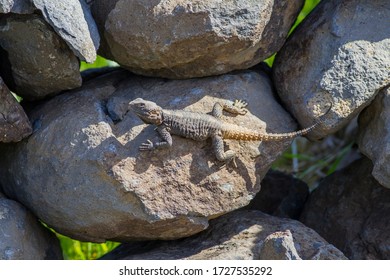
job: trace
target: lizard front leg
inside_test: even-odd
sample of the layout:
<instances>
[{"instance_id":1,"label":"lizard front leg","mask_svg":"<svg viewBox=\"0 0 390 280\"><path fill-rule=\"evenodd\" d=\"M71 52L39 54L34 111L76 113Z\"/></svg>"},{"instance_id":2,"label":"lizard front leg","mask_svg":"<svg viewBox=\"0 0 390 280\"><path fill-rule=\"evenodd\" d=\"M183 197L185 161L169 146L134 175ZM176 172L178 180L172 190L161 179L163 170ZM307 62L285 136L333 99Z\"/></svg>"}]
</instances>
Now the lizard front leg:
<instances>
[{"instance_id":1,"label":"lizard front leg","mask_svg":"<svg viewBox=\"0 0 390 280\"><path fill-rule=\"evenodd\" d=\"M212 115L217 118L221 118L223 114L223 110L235 114L245 115L247 113L247 109L244 108L247 106L247 103L241 100L235 100L234 102L228 101L222 102L224 103L216 102L214 106L212 111Z\"/></svg>"},{"instance_id":2,"label":"lizard front leg","mask_svg":"<svg viewBox=\"0 0 390 280\"><path fill-rule=\"evenodd\" d=\"M156 129L162 139L162 141L158 141L154 143L148 139L146 143L142 143L139 148L141 151L158 149L172 146L172 137L170 133L168 128L164 125L158 125Z\"/></svg>"},{"instance_id":3,"label":"lizard front leg","mask_svg":"<svg viewBox=\"0 0 390 280\"><path fill-rule=\"evenodd\" d=\"M212 142L214 150L216 157L219 161L225 162L225 164L228 163L233 160L234 161L235 156L235 152L231 150L229 150L225 152L224 149L224 145L222 136L219 134L212 136Z\"/></svg>"}]
</instances>

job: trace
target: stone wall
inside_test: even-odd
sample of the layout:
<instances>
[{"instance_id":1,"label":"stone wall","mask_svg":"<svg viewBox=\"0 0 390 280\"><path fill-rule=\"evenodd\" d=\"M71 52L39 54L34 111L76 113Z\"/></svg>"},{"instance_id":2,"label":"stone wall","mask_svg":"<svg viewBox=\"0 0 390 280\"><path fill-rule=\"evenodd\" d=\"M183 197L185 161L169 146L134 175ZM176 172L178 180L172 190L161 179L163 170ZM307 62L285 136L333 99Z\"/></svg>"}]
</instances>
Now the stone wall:
<instances>
[{"instance_id":1,"label":"stone wall","mask_svg":"<svg viewBox=\"0 0 390 280\"><path fill-rule=\"evenodd\" d=\"M388 97L390 80L390 33L387 22L390 15L389 1L337 0L322 1L287 39L288 33L305 1L262 0L258 1L178 1L156 0L137 1L72 0L60 1L38 0L0 0L0 190L5 194L0 200L0 223L19 223L21 213L26 210L30 219L38 219L61 234L84 241L100 242L113 240L125 243L104 258L129 259L343 259L383 259L390 255L386 242L386 224L389 205L385 194L390 186ZM305 184L280 173L267 173L275 160L291 143L291 139L279 141L225 141L225 148L235 151L235 161L224 165L217 160L210 140L196 141L174 136L172 148L142 152L137 148L148 139L158 140L154 127L145 124L129 110L129 102L139 97L155 102L163 108L210 113L215 102L240 99L246 101L248 113L244 115L224 114L223 121L263 133L285 133L310 126L328 111L323 120L307 137L319 141L344 127L359 115L359 133L355 140L364 155L362 159L330 176L310 195ZM15 254L25 237L13 234L12 241L0 235L0 258L61 258L56 254ZM79 61L93 62L98 54L115 61L121 67L79 73ZM58 252L58 242L36 220L29 229L42 236L41 249L47 253L47 242ZM366 223L365 229L348 227L349 215L359 215L357 223ZM272 69L260 62L277 52ZM12 95L11 91L24 98L20 105ZM369 176L372 183L368 184L358 176ZM354 178L349 170L361 170ZM360 216L363 207L372 207Z\"/></svg>"}]
</instances>

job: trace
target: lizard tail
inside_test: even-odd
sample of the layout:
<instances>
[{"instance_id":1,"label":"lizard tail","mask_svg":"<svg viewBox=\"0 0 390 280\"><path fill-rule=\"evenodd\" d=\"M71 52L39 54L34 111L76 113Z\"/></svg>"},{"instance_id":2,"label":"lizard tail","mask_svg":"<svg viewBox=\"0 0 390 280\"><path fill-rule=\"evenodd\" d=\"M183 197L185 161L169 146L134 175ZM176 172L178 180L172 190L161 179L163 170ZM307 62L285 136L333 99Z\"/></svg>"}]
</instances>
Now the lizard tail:
<instances>
[{"instance_id":1,"label":"lizard tail","mask_svg":"<svg viewBox=\"0 0 390 280\"><path fill-rule=\"evenodd\" d=\"M332 108L332 103L327 111L327 112L320 117L317 122L312 125L311 126L297 131L285 133L263 133L251 130L238 126L232 125L228 125L223 131L223 138L226 139L242 140L247 141L273 141L289 139L296 138L294 137L305 135L314 129L321 124L326 120L326 116Z\"/></svg>"},{"instance_id":2,"label":"lizard tail","mask_svg":"<svg viewBox=\"0 0 390 280\"><path fill-rule=\"evenodd\" d=\"M265 133L259 132L233 125L228 125L227 129L223 131L223 138L228 139L248 141L275 141L294 138L298 136L304 135L308 133L318 126L318 122L310 127L297 131L286 133Z\"/></svg>"}]
</instances>

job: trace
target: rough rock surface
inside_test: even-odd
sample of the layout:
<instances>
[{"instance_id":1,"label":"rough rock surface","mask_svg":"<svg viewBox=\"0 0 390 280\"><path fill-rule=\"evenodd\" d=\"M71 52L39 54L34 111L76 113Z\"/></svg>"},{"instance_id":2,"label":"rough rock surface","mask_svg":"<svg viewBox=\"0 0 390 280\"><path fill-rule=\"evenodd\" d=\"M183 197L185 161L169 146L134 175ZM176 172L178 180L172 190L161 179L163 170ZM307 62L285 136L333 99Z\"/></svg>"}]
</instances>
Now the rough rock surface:
<instances>
[{"instance_id":1,"label":"rough rock surface","mask_svg":"<svg viewBox=\"0 0 390 280\"><path fill-rule=\"evenodd\" d=\"M20 105L11 94L1 78L0 76L0 142L17 142L26 137L32 133L32 128L28 118L25 113L23 109Z\"/></svg>"},{"instance_id":2,"label":"rough rock surface","mask_svg":"<svg viewBox=\"0 0 390 280\"><path fill-rule=\"evenodd\" d=\"M44 98L48 95L56 93L60 91L77 87L81 85L81 78L79 70L79 62L65 43L51 28L46 22L37 15L25 15L5 14L0 19L0 47L5 51L0 54L2 64L1 69L3 78L12 91L28 100ZM9 70L12 74L12 78L8 75L3 75L5 64L9 65Z\"/></svg>"},{"instance_id":3,"label":"rough rock surface","mask_svg":"<svg viewBox=\"0 0 390 280\"><path fill-rule=\"evenodd\" d=\"M275 170L270 170L261 182L261 189L250 203L244 209L258 210L271 215L286 218L299 219L305 203L309 195L309 189L306 183L291 176Z\"/></svg>"},{"instance_id":4,"label":"rough rock surface","mask_svg":"<svg viewBox=\"0 0 390 280\"><path fill-rule=\"evenodd\" d=\"M288 230L281 232L275 232L266 237L260 249L259 259L286 260L301 260L295 247L293 237L290 230Z\"/></svg>"},{"instance_id":5,"label":"rough rock surface","mask_svg":"<svg viewBox=\"0 0 390 280\"><path fill-rule=\"evenodd\" d=\"M360 151L372 160L374 164L372 174L381 185L390 189L390 87L387 87L380 92L376 97L373 103L367 108L363 112L359 117L359 138L358 142Z\"/></svg>"},{"instance_id":6,"label":"rough rock surface","mask_svg":"<svg viewBox=\"0 0 390 280\"><path fill-rule=\"evenodd\" d=\"M0 14L3 13L10 13L10 12L14 13L23 14L29 14L34 13L35 9L30 0L0 0Z\"/></svg>"},{"instance_id":7,"label":"rough rock surface","mask_svg":"<svg viewBox=\"0 0 390 280\"><path fill-rule=\"evenodd\" d=\"M356 161L348 167L331 175L322 181L318 188L311 194L302 215L301 220L304 224L313 229L343 252L350 259L390 259L390 225L389 221L390 211L390 190L381 186L371 175L373 165L368 158L364 158Z\"/></svg>"},{"instance_id":8,"label":"rough rock surface","mask_svg":"<svg viewBox=\"0 0 390 280\"><path fill-rule=\"evenodd\" d=\"M328 243L313 230L306 227L297 221L270 216L259 211L254 211L243 210L230 213L216 219L210 222L210 227L205 231L195 236L175 241L166 241L122 244L111 252L104 256L103 259L227 259L280 259L282 254L277 252L281 250L289 252L283 256L286 257L308 259L346 259L344 255L337 249ZM282 245L278 242L272 242L281 232L290 233L289 242Z\"/></svg>"},{"instance_id":9,"label":"rough rock surface","mask_svg":"<svg viewBox=\"0 0 390 280\"><path fill-rule=\"evenodd\" d=\"M313 115L331 102L333 103L332 113L329 120L320 129L316 129L310 136L314 139L320 138L339 129L347 123L372 101L379 90L390 82L390 35L388 25L390 14L390 2L386 0L369 1L361 0L353 1L331 0L329 1L321 1L316 8L295 31L278 54L274 63L273 76L278 94L289 109L301 124L308 125L313 119Z\"/></svg>"},{"instance_id":10,"label":"rough rock surface","mask_svg":"<svg viewBox=\"0 0 390 280\"><path fill-rule=\"evenodd\" d=\"M91 63L96 60L96 53L99 46L100 36L96 24L86 3L82 0L63 0L59 1L45 0L32 0L34 4L42 13L45 19L68 45L72 49L76 56L85 61Z\"/></svg>"},{"instance_id":11,"label":"rough rock surface","mask_svg":"<svg viewBox=\"0 0 390 280\"><path fill-rule=\"evenodd\" d=\"M35 217L20 204L12 200L5 198L0 192L0 260L32 260L55 259L62 259L62 254L59 242L55 235L47 229L43 227Z\"/></svg>"},{"instance_id":12,"label":"rough rock surface","mask_svg":"<svg viewBox=\"0 0 390 280\"><path fill-rule=\"evenodd\" d=\"M270 0L254 1L227 1L213 0L209 1L171 0L137 0L133 1L121 0L110 1L102 0L95 0L91 8L102 35L102 47L99 51L104 56L117 62L122 66L136 73L152 76L157 76L171 78L185 78L200 77L226 73L233 70L249 68L270 56L281 48L293 23L303 4L303 0L291 1Z\"/></svg>"},{"instance_id":13,"label":"rough rock surface","mask_svg":"<svg viewBox=\"0 0 390 280\"><path fill-rule=\"evenodd\" d=\"M230 99L242 99L247 101L249 113L243 116L224 115L224 120L261 131L274 132L285 132L295 130L297 125L274 99L270 80L266 75L253 71L245 71L209 78L182 80L166 80L136 76L123 71L115 71L104 76L89 80L82 88L56 97L31 112L30 118L34 125L34 134L25 142L12 146L0 146L0 180L6 188L5 193L11 197L16 197L46 223L61 233L84 240L102 241L108 239L121 241L139 239L173 239L191 235L208 228L208 220L248 204L260 188L260 182L276 157L289 145L291 141L261 142L226 141L227 146L237 153L237 168L232 165L225 168L216 159L210 141L199 142L174 136L172 149L144 152L138 150L139 145L147 140L158 138L154 127L146 125L131 112L124 116L129 101L139 97L157 102L160 106L170 109L184 109L209 113L217 100Z\"/></svg>"}]
</instances>

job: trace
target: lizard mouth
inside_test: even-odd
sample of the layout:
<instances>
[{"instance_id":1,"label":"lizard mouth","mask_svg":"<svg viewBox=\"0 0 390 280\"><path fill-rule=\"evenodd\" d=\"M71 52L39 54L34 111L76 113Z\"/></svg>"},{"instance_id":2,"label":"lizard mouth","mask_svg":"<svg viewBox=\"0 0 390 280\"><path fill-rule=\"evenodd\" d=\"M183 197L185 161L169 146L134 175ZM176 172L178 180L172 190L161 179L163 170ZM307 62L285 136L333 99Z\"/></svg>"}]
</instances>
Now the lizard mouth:
<instances>
[{"instance_id":1,"label":"lizard mouth","mask_svg":"<svg viewBox=\"0 0 390 280\"><path fill-rule=\"evenodd\" d=\"M162 120L161 119L161 112L157 110L152 110L146 111L141 109L143 108L137 108L133 109L133 111L144 123L149 124L153 124L157 125L161 124Z\"/></svg>"},{"instance_id":2,"label":"lizard mouth","mask_svg":"<svg viewBox=\"0 0 390 280\"><path fill-rule=\"evenodd\" d=\"M153 123L150 118L145 117L141 115L137 114L137 115L144 123L149 124L153 124Z\"/></svg>"}]
</instances>

